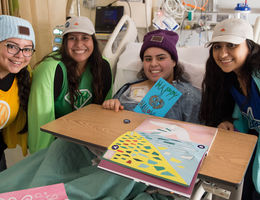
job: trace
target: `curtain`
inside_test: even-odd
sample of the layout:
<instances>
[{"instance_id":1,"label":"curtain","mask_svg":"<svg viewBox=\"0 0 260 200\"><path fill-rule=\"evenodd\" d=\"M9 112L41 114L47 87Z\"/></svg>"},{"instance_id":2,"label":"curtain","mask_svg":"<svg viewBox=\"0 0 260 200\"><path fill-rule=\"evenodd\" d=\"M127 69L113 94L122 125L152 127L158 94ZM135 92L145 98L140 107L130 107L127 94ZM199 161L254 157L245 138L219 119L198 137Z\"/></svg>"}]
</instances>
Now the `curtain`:
<instances>
[{"instance_id":1,"label":"curtain","mask_svg":"<svg viewBox=\"0 0 260 200\"><path fill-rule=\"evenodd\" d=\"M0 14L11 15L15 16L19 16L19 0L1 0L0 7Z\"/></svg>"}]
</instances>

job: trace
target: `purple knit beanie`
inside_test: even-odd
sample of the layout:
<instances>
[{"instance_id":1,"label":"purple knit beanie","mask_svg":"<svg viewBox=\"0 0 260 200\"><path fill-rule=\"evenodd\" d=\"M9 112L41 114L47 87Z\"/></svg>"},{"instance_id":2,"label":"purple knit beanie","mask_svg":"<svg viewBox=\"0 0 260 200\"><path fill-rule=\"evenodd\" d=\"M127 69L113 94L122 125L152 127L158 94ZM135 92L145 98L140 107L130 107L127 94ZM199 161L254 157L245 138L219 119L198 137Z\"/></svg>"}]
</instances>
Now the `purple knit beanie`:
<instances>
[{"instance_id":1,"label":"purple knit beanie","mask_svg":"<svg viewBox=\"0 0 260 200\"><path fill-rule=\"evenodd\" d=\"M161 48L169 52L174 60L177 62L178 62L178 56L176 48L176 45L179 37L178 34L172 31L158 29L158 30L153 31L149 32L145 35L143 40L143 44L140 51L140 57L142 61L145 50L151 47L156 47Z\"/></svg>"}]
</instances>

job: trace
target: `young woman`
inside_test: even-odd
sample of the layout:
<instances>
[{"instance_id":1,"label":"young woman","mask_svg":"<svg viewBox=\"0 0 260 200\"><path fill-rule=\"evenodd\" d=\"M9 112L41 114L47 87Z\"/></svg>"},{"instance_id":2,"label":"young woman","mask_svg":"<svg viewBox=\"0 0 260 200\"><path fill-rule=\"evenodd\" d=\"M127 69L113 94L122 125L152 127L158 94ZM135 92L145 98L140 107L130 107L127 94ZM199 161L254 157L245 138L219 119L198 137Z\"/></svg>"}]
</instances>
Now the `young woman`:
<instances>
[{"instance_id":1,"label":"young woman","mask_svg":"<svg viewBox=\"0 0 260 200\"><path fill-rule=\"evenodd\" d=\"M143 67L139 74L140 81L133 83L129 83L123 86L115 95L114 99L108 100L103 103L103 107L107 109L113 109L117 111L120 109L133 110L136 106L157 81L161 77L171 84L183 94L164 117L168 118L196 123L200 123L198 118L201 95L200 91L187 82L188 78L183 69L178 63L178 56L176 48L176 44L178 40L178 36L175 32L164 30L156 30L150 32L145 35L142 47L141 46L140 57L143 63Z\"/></svg>"},{"instance_id":2,"label":"young woman","mask_svg":"<svg viewBox=\"0 0 260 200\"><path fill-rule=\"evenodd\" d=\"M20 144L24 155L27 155L27 133L26 117L28 101L30 89L30 74L27 68L28 65L34 52L35 42L35 37L33 29L29 22L23 19L16 17L4 15L0 15L0 171L4 170L6 167L4 151L6 147L15 148L16 144Z\"/></svg>"},{"instance_id":3,"label":"young woman","mask_svg":"<svg viewBox=\"0 0 260 200\"><path fill-rule=\"evenodd\" d=\"M73 17L67 20L63 34L63 38L62 45L59 51L52 53L44 58L39 64L33 72L32 86L29 101L29 134L28 141L30 153L33 153L41 149L48 147L55 138L50 134L40 131L41 126L53 120L91 103L102 104L104 100L111 97L112 78L109 63L102 58L95 35L95 30L91 21L86 17Z\"/></svg>"},{"instance_id":4,"label":"young woman","mask_svg":"<svg viewBox=\"0 0 260 200\"><path fill-rule=\"evenodd\" d=\"M207 61L205 76L202 85L202 101L201 105L200 118L206 125L213 126L229 130L237 130L245 133L257 135L259 138L260 126L260 46L253 41L253 30L250 24L243 20L239 19L226 19L215 26L212 39L208 44L210 47L210 55ZM243 199L260 199L260 144L258 138L258 142L244 181Z\"/></svg>"}]
</instances>

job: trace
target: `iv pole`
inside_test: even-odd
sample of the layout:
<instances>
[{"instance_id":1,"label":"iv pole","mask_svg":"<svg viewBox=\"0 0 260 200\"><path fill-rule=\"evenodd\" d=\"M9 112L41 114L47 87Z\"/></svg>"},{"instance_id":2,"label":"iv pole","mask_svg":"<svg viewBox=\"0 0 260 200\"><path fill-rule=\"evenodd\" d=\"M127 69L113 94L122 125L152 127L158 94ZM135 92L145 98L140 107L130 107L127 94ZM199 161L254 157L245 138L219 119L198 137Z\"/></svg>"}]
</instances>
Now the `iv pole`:
<instances>
[{"instance_id":1,"label":"iv pole","mask_svg":"<svg viewBox=\"0 0 260 200\"><path fill-rule=\"evenodd\" d=\"M77 0L77 13L79 17L80 15L80 0Z\"/></svg>"}]
</instances>

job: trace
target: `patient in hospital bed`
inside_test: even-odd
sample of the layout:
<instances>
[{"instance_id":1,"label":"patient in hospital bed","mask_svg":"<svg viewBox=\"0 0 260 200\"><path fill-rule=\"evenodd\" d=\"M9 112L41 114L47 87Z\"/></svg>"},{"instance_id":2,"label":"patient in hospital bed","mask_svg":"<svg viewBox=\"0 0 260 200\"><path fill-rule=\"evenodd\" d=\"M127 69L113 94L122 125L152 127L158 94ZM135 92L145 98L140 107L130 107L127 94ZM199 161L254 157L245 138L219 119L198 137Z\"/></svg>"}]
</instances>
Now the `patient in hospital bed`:
<instances>
[{"instance_id":1,"label":"patient in hospital bed","mask_svg":"<svg viewBox=\"0 0 260 200\"><path fill-rule=\"evenodd\" d=\"M179 37L175 32L164 30L156 30L148 33L144 36L144 40L140 52L140 56L143 66L138 75L139 80L132 83L127 83L115 94L114 99L107 100L103 103L103 107L107 109L112 109L116 111L123 109L130 110L132 111L159 78L163 78L183 94L181 97L167 113L164 117L184 121L195 123L199 123L198 116L201 97L200 90L189 83L189 77L187 73L185 73L184 69L178 62L178 55L176 47Z\"/></svg>"}]
</instances>

